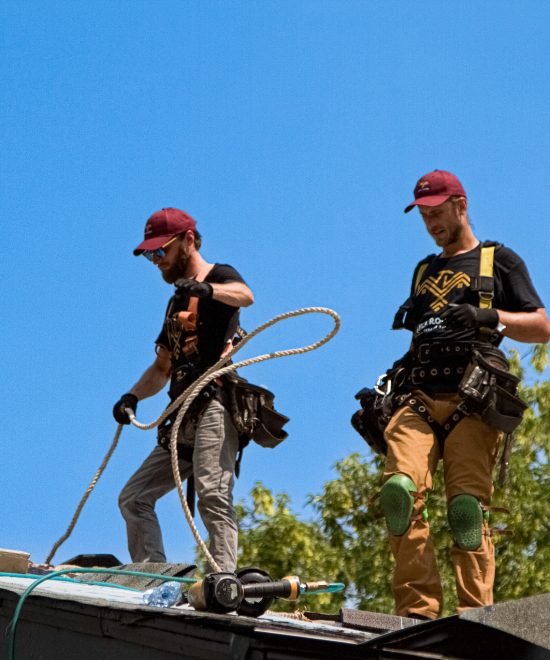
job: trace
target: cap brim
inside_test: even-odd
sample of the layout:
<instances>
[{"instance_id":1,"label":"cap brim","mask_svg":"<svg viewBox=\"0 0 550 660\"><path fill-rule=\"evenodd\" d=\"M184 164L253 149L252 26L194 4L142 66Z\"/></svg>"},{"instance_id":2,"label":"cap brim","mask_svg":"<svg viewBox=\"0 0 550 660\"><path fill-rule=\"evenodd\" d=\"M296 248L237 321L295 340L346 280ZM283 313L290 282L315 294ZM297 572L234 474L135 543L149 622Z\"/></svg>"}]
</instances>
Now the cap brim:
<instances>
[{"instance_id":1,"label":"cap brim","mask_svg":"<svg viewBox=\"0 0 550 660\"><path fill-rule=\"evenodd\" d=\"M170 234L172 235L159 236L145 240L134 249L133 254L137 256L141 255L144 251L149 250L156 250L164 245L178 234Z\"/></svg>"},{"instance_id":2,"label":"cap brim","mask_svg":"<svg viewBox=\"0 0 550 660\"><path fill-rule=\"evenodd\" d=\"M448 194L443 195L425 196L417 199L412 203L404 209L404 213L407 213L415 207L420 205L433 207L441 204L448 200L452 195Z\"/></svg>"}]
</instances>

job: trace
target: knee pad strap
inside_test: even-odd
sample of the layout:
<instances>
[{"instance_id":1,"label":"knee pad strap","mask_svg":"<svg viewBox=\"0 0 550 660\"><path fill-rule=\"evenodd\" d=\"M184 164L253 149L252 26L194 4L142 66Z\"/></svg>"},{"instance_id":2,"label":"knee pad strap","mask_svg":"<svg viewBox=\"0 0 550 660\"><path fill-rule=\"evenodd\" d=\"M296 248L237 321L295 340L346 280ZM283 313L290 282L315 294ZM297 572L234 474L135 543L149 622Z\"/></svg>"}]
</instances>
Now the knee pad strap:
<instances>
[{"instance_id":1,"label":"knee pad strap","mask_svg":"<svg viewBox=\"0 0 550 660\"><path fill-rule=\"evenodd\" d=\"M401 474L395 474L388 479L383 486L380 493L380 500L381 506L386 522L387 527L391 535L401 536L409 529L414 502L414 498L411 493L416 493L416 487L414 483L407 475Z\"/></svg>"},{"instance_id":2,"label":"knee pad strap","mask_svg":"<svg viewBox=\"0 0 550 660\"><path fill-rule=\"evenodd\" d=\"M472 495L468 494L461 494L454 497L450 502L448 506L448 519L454 540L461 549L473 551L478 549L481 546L484 514L482 507L478 499Z\"/></svg>"}]
</instances>

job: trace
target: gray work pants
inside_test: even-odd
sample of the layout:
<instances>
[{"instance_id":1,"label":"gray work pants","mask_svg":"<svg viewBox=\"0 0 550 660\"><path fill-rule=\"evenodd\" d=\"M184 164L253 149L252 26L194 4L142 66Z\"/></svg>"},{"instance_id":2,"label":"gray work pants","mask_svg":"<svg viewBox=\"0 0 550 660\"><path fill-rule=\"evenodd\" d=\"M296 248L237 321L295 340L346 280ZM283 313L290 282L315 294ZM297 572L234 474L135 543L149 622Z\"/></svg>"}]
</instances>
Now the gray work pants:
<instances>
[{"instance_id":1,"label":"gray work pants","mask_svg":"<svg viewBox=\"0 0 550 660\"><path fill-rule=\"evenodd\" d=\"M188 424L185 430L186 442L194 443L193 463L183 460L178 461L182 480L194 474L199 513L209 535L209 550L222 571L233 572L236 567L238 533L232 498L235 463L238 447L238 435L228 412L219 401L213 399L196 426ZM175 488L170 453L157 445L124 487L119 497L119 507L127 525L128 547L133 562L165 562L166 558L159 523L155 511L155 504L158 499Z\"/></svg>"}]
</instances>

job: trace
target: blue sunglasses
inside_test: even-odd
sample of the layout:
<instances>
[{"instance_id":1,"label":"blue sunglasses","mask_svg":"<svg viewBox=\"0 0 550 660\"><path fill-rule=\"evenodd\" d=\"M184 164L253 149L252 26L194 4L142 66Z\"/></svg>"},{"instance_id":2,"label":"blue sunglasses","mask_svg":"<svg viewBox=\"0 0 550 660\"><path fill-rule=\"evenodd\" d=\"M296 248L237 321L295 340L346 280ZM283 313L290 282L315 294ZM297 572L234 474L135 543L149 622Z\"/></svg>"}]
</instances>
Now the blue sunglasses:
<instances>
[{"instance_id":1,"label":"blue sunglasses","mask_svg":"<svg viewBox=\"0 0 550 660\"><path fill-rule=\"evenodd\" d=\"M176 240L180 236L178 235L173 238L160 248L153 250L144 250L142 254L145 258L152 262L155 257L159 259L165 256L166 252L166 248Z\"/></svg>"}]
</instances>

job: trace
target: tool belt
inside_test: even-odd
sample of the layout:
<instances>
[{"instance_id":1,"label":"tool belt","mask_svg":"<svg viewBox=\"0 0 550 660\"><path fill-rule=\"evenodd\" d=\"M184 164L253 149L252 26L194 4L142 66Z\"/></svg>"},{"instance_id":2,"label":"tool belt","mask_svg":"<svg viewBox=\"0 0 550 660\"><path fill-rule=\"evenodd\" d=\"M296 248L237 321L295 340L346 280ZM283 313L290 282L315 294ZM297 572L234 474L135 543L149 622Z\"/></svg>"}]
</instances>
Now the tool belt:
<instances>
[{"instance_id":1,"label":"tool belt","mask_svg":"<svg viewBox=\"0 0 550 660\"><path fill-rule=\"evenodd\" d=\"M233 374L228 374L223 379L223 385L212 383L206 385L187 411L178 432L178 456L186 460L192 460L193 447L184 443L185 427L190 423L197 425L206 408L212 399L218 399L229 412L239 435L239 448L242 449L251 440L264 447L274 448L287 438L289 434L282 428L290 419L274 409L275 395L267 389L249 382L245 379ZM165 449L169 451L172 426L177 416L176 410L159 427L157 433L157 443ZM189 382L189 371L187 367L182 367L175 373L169 393L172 401L183 392L185 383Z\"/></svg>"},{"instance_id":2,"label":"tool belt","mask_svg":"<svg viewBox=\"0 0 550 660\"><path fill-rule=\"evenodd\" d=\"M233 373L225 376L224 380L228 399L228 409L231 414L233 422L239 434L241 447L252 440L263 447L274 448L288 437L288 433L282 427L289 421L288 417L275 410L274 405L274 393L260 386L251 383Z\"/></svg>"},{"instance_id":3,"label":"tool belt","mask_svg":"<svg viewBox=\"0 0 550 660\"><path fill-rule=\"evenodd\" d=\"M447 379L459 381L457 391L461 398L457 408L458 417L454 415L442 425L445 437L452 429L466 415L477 414L490 426L506 433L512 433L521 421L523 413L527 406L518 395L517 388L520 379L509 372L509 364L501 350L488 343L478 342L435 342L418 346L414 353L415 366L410 369L407 379L412 388L430 387L431 383L441 382Z\"/></svg>"},{"instance_id":4,"label":"tool belt","mask_svg":"<svg viewBox=\"0 0 550 660\"><path fill-rule=\"evenodd\" d=\"M386 454L387 447L384 437L384 431L389 421L398 408L407 405L424 418L434 432L442 450L446 438L464 417L473 414L478 414L485 423L507 434L511 434L521 422L523 413L527 407L517 393L519 378L508 372L509 366L503 353L494 346L470 342L442 343L422 344L397 362L388 373L380 377L374 389L365 388L356 394L362 409L352 416L351 422L356 431L364 438L374 451ZM453 414L441 424L432 418L421 399L412 395L412 391L445 379L461 377L457 388L461 399ZM471 358L465 363L467 357Z\"/></svg>"}]
</instances>

